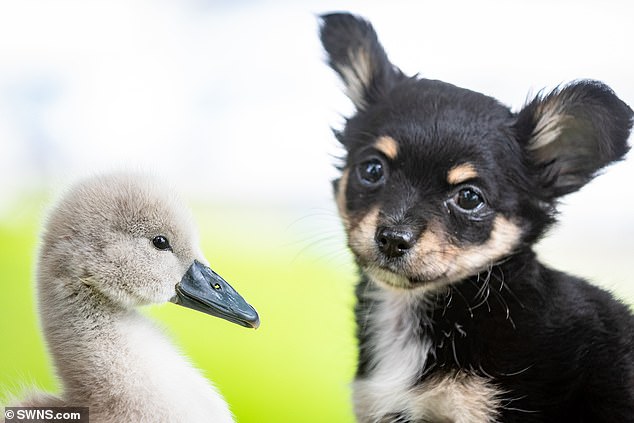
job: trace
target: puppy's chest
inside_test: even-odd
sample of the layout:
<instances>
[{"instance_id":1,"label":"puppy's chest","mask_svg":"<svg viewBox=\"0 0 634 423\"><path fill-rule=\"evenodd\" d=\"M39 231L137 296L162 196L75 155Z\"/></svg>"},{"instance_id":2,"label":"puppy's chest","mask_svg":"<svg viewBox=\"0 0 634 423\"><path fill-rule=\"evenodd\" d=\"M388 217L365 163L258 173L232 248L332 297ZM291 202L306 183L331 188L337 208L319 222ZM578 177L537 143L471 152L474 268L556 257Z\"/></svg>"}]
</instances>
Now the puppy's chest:
<instances>
[{"instance_id":1,"label":"puppy's chest","mask_svg":"<svg viewBox=\"0 0 634 423\"><path fill-rule=\"evenodd\" d=\"M457 369L437 369L422 377L424 370L435 357L437 347L431 337L426 334L431 325L411 298L397 298L398 294L389 293L377 301L366 317L368 362L367 372L354 383L354 405L358 420L363 423L442 422L466 423L495 422L501 394L488 379Z\"/></svg>"}]
</instances>

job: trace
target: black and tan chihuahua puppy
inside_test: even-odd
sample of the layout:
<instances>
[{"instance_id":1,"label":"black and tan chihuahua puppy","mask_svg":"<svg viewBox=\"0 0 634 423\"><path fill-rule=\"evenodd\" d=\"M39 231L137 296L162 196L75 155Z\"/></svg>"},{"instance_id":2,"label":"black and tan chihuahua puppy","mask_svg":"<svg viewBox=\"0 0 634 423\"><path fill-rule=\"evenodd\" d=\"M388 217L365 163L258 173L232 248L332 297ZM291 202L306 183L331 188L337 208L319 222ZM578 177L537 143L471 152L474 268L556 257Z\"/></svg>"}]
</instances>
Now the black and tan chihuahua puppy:
<instances>
[{"instance_id":1,"label":"black and tan chihuahua puppy","mask_svg":"<svg viewBox=\"0 0 634 423\"><path fill-rule=\"evenodd\" d=\"M370 23L359 17L342 13L321 16L321 39L333 69L339 74L357 111L336 134L347 153L340 178L334 182L336 202L361 275L357 290L356 320L358 325L359 363L353 388L354 408L359 422L404 423L435 422L475 423L486 422L634 422L634 317L626 305L584 280L548 268L537 260L532 247L555 220L557 199L582 187L603 167L624 157L634 112L606 86L597 81L579 81L538 96L516 114L491 97L439 81L406 76L390 62Z\"/></svg>"}]
</instances>

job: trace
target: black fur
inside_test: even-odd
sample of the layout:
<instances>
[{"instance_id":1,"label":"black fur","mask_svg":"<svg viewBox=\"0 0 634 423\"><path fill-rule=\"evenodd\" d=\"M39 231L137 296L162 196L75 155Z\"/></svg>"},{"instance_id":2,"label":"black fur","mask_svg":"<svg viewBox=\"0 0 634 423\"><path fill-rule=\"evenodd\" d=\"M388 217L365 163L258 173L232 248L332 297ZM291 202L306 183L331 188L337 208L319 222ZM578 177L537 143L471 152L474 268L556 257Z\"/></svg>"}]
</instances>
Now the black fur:
<instances>
[{"instance_id":1,"label":"black fur","mask_svg":"<svg viewBox=\"0 0 634 423\"><path fill-rule=\"evenodd\" d=\"M518 228L521 236L499 257L494 249L484 266L465 267L462 277L430 276L433 270L412 268L412 250L407 249L398 256L382 255L377 236L349 242L361 271L356 310L359 342L358 381L369 377L376 366L375 347L378 328L367 324L368 316L380 306L371 292L389 289L421 290L438 281L439 287L430 290L417 308L416 318L400 323L413 326L410 335L431 341L432 349L411 387L422 386L434 376L460 371L488 379L503 393L495 420L505 422L634 422L634 318L630 309L606 292L581 279L544 267L536 258L531 247L555 220L558 197L578 190L607 165L625 157L634 112L605 85L596 81L578 81L537 97L516 114L493 98L443 82L405 76L388 58L369 22L351 14L341 13L322 16L321 38L332 67L342 78L357 109L337 136L347 151L344 169L348 171L345 187L334 181L345 214L349 239L372 211L378 207L376 228L397 228L417 240L431 228L442 228L444 242L438 248L452 247L457 261L475 247L484 246L502 219ZM376 266L406 278L408 286L390 287L367 276ZM465 162L477 168L477 176L455 186L447 182L448 171ZM457 205L457 196L466 189L476 190L483 202L477 209L466 211ZM398 143L398 154L392 159L376 149L373 142L386 135ZM360 175L373 159L381 165L382 180L370 186ZM381 421L415 421L408 410L393 409ZM356 409L360 421L373 421Z\"/></svg>"}]
</instances>

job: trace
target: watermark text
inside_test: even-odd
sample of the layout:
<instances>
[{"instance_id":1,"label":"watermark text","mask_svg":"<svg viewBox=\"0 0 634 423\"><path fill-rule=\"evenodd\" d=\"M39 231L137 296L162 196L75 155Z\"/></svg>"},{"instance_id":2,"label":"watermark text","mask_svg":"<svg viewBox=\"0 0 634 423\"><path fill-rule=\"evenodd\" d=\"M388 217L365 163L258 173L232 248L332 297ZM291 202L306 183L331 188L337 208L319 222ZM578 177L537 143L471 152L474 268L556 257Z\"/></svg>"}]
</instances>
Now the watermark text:
<instances>
[{"instance_id":1,"label":"watermark text","mask_svg":"<svg viewBox=\"0 0 634 423\"><path fill-rule=\"evenodd\" d=\"M87 407L6 407L4 410L5 423L82 423L89 423L89 413Z\"/></svg>"}]
</instances>

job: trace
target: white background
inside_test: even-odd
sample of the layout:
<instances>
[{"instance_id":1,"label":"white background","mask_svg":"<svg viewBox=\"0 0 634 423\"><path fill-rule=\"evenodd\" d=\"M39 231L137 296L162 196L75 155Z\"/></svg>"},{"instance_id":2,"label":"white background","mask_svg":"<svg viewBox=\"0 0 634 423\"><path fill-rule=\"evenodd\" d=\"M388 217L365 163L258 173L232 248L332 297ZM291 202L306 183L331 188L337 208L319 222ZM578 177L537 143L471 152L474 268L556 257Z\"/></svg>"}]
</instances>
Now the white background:
<instances>
[{"instance_id":1,"label":"white background","mask_svg":"<svg viewBox=\"0 0 634 423\"><path fill-rule=\"evenodd\" d=\"M442 80L491 95L518 111L529 95L578 78L604 80L625 101L634 106L634 32L632 3L623 1L378 1L247 1L1 0L0 5L0 216L16 213L15 205L25 193L46 192L89 172L122 167L147 168L167 177L190 196L214 203L231 203L250 207L265 204L309 210L332 207L329 181L335 176L333 157L340 153L329 128L339 126L352 107L340 91L341 85L326 64L317 36L317 14L333 10L350 10L371 19L392 61L407 73ZM614 279L630 275L634 249L634 158L612 167L585 190L566 199L560 226L542 248L544 255L563 267L581 268L588 276ZM609 271L616 266L624 270L615 276ZM563 249L571 254L557 258Z\"/></svg>"}]
</instances>

